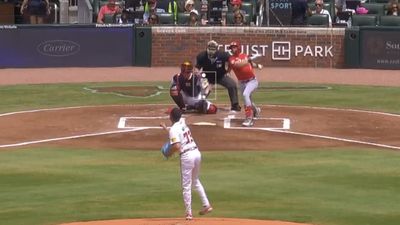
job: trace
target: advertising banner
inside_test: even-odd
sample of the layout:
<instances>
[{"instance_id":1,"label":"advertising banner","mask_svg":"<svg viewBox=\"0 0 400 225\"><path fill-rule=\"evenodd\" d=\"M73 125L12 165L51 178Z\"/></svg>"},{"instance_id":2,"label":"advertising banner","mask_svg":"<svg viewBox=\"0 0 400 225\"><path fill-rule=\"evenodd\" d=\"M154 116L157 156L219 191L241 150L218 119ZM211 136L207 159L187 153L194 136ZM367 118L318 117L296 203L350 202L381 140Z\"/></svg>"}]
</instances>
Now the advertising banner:
<instances>
[{"instance_id":1,"label":"advertising banner","mask_svg":"<svg viewBox=\"0 0 400 225\"><path fill-rule=\"evenodd\" d=\"M87 67L131 66L133 61L134 31L132 25L124 25L96 24L98 25L48 26L26 26L6 25L0 26L0 67Z\"/></svg>"},{"instance_id":2,"label":"advertising banner","mask_svg":"<svg viewBox=\"0 0 400 225\"><path fill-rule=\"evenodd\" d=\"M360 61L361 67L365 68L388 69L400 69L400 29L375 29L360 29Z\"/></svg>"},{"instance_id":3,"label":"advertising banner","mask_svg":"<svg viewBox=\"0 0 400 225\"><path fill-rule=\"evenodd\" d=\"M286 26L291 24L292 9L292 5L291 0L269 0L269 24L272 26Z\"/></svg>"}]
</instances>

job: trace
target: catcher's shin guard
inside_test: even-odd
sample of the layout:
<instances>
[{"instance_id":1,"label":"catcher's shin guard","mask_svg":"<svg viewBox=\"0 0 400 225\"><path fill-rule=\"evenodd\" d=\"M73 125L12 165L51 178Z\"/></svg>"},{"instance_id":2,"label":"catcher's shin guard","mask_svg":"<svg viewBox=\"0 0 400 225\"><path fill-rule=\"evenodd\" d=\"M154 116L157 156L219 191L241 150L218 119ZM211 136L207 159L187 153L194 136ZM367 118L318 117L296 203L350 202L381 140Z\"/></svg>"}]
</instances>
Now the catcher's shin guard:
<instances>
[{"instance_id":1,"label":"catcher's shin guard","mask_svg":"<svg viewBox=\"0 0 400 225\"><path fill-rule=\"evenodd\" d=\"M196 110L200 113L207 114L208 106L208 102L205 100L201 100L195 104L195 106Z\"/></svg>"},{"instance_id":2,"label":"catcher's shin guard","mask_svg":"<svg viewBox=\"0 0 400 225\"><path fill-rule=\"evenodd\" d=\"M176 89L176 86L175 88L171 88L170 91L170 95L173 100L180 109L186 108L185 107L185 105L182 94Z\"/></svg>"}]
</instances>

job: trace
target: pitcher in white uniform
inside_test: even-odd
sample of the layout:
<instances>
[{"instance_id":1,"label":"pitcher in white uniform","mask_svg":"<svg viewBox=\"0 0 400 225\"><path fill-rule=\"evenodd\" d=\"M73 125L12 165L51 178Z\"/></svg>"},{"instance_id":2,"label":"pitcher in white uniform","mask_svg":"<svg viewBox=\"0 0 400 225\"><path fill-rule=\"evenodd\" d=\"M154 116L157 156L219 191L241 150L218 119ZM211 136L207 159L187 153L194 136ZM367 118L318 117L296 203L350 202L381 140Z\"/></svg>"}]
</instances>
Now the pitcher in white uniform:
<instances>
[{"instance_id":1,"label":"pitcher in white uniform","mask_svg":"<svg viewBox=\"0 0 400 225\"><path fill-rule=\"evenodd\" d=\"M191 188L193 187L199 195L203 206L199 213L201 215L205 215L213 210L208 199L205 191L199 179L201 159L201 154L191 134L190 130L186 124L184 118L182 118L182 111L177 107L172 109L169 116L172 123L172 126L168 129L164 123L159 124L169 132L169 141L171 145L171 148L168 154L170 156L177 152L179 153L181 166L181 178L183 197L186 213L186 220L192 220L193 218L192 210L191 206L192 198Z\"/></svg>"}]
</instances>

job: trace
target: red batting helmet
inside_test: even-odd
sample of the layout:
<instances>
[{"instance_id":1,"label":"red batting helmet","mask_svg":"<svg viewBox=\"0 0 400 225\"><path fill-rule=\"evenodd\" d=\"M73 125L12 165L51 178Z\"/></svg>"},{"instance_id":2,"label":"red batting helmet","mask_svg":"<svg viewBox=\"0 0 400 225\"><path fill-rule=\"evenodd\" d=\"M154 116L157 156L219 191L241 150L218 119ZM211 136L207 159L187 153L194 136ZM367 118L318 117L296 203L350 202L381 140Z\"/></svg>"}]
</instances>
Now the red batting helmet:
<instances>
[{"instance_id":1,"label":"red batting helmet","mask_svg":"<svg viewBox=\"0 0 400 225\"><path fill-rule=\"evenodd\" d=\"M229 48L229 50L230 48L233 55L237 55L240 54L241 51L240 46L241 46L239 41L234 41L230 43ZM236 47L238 48L234 51L232 51L232 47Z\"/></svg>"},{"instance_id":2,"label":"red batting helmet","mask_svg":"<svg viewBox=\"0 0 400 225\"><path fill-rule=\"evenodd\" d=\"M229 48L234 47L232 46L240 47L240 43L238 41L234 41L230 43Z\"/></svg>"}]
</instances>

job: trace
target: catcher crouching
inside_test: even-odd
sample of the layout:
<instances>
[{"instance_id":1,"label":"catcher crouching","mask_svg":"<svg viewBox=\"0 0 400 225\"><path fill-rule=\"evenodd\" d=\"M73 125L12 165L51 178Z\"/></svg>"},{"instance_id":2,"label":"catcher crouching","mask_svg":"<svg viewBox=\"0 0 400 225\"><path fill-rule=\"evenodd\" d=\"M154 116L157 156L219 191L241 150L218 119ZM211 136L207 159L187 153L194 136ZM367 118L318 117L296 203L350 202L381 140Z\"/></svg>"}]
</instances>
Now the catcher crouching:
<instances>
[{"instance_id":1,"label":"catcher crouching","mask_svg":"<svg viewBox=\"0 0 400 225\"><path fill-rule=\"evenodd\" d=\"M170 95L173 100L179 108L183 111L189 111L193 110L196 112L206 114L215 114L217 111L217 106L206 99L206 97L209 93L209 84L207 78L203 77L199 74L193 73L193 65L191 61L186 61L181 64L181 72L173 76L170 89Z\"/></svg>"}]
</instances>

